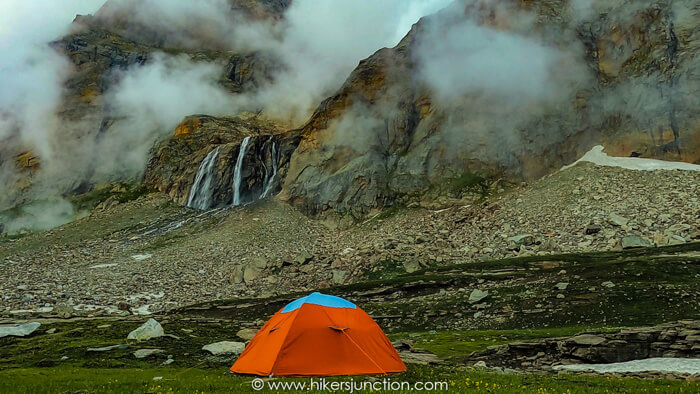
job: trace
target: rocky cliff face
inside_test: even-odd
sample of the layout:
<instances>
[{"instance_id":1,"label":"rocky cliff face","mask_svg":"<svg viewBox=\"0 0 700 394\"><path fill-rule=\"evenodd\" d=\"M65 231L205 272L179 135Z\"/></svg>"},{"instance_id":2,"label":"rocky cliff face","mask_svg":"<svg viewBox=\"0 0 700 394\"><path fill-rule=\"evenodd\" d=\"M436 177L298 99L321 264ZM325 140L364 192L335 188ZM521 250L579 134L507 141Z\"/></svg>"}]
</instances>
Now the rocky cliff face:
<instances>
[{"instance_id":1,"label":"rocky cliff face","mask_svg":"<svg viewBox=\"0 0 700 394\"><path fill-rule=\"evenodd\" d=\"M71 33L51 43L52 48L66 56L70 63L69 75L65 83L59 107L56 111L60 139L91 146L115 133L114 126L122 120L110 106L106 97L123 76L125 70L133 70L153 62L160 53L185 58L196 64L214 64L222 70L217 84L235 95L255 89L272 78L273 70L280 65L271 54L253 51L232 51L230 46L212 40L205 28L189 30L185 41L183 35L162 28L152 29L148 25L158 22L134 15L145 5L130 0L110 0L94 15L77 16L71 27ZM0 164L3 174L0 185L4 189L0 201L0 210L26 203L33 198L30 192L40 175L36 171L45 158L40 154L26 152L35 148L25 144L19 132L9 132L0 143ZM230 0L230 14L221 16L221 20L234 24L238 18L279 20L290 2L285 0L268 0L260 2L245 0ZM87 191L101 180L90 181L90 169L86 174L75 174L76 182L63 182L58 186L51 185L50 189L58 188L57 193L70 195ZM83 147L63 147L67 152L59 152L57 156L73 157L72 161L78 162L78 155L70 156L73 149L86 156ZM71 173L61 173L60 178L70 178ZM196 20L195 25L206 26L201 20ZM23 158L31 155L31 164Z\"/></svg>"},{"instance_id":2,"label":"rocky cliff face","mask_svg":"<svg viewBox=\"0 0 700 394\"><path fill-rule=\"evenodd\" d=\"M285 132L281 127L272 122L253 117L243 118L219 118L203 115L193 115L185 119L176 129L173 137L160 143L154 148L152 157L147 168L144 182L150 187L155 188L168 195L172 200L184 205L192 192L192 188L201 163L214 149L218 149L218 154L215 159L211 189L212 196L208 207L224 206L232 204L234 171L241 152L241 144L244 138L250 137L241 162L241 181L240 186L241 204L261 198L268 187L268 196L279 191L279 179L284 178L289 159L298 142L298 134Z\"/></svg>"},{"instance_id":3,"label":"rocky cliff face","mask_svg":"<svg viewBox=\"0 0 700 394\"><path fill-rule=\"evenodd\" d=\"M612 154L700 162L700 130L696 111L698 94L697 75L698 25L692 21L698 10L690 1L659 1L649 5L631 1L595 2L587 12L573 12L568 1L543 1L484 2L476 1L457 2L443 12L422 19L396 47L382 49L360 63L337 93L324 101L301 131L302 141L292 156L282 196L310 213L333 209L343 212L362 211L388 205L405 194L420 193L451 177L471 172L517 179L537 178L575 159L596 144L603 143ZM517 80L508 80L520 71L508 67L501 75L505 81L478 81L488 74L482 69L506 67L496 61L473 64L475 57L497 58L504 51L479 48L464 59L464 73L452 71L449 57L429 72L431 46L448 45L442 49L460 51L446 43L455 35L462 40L488 38L477 45L488 47L513 39L511 50L532 49L520 59L525 67L535 59L549 59L542 85L521 85L521 81L538 80L537 67ZM540 86L555 96L538 95ZM450 76L441 87L440 72ZM452 89L461 83L469 89Z\"/></svg>"}]
</instances>

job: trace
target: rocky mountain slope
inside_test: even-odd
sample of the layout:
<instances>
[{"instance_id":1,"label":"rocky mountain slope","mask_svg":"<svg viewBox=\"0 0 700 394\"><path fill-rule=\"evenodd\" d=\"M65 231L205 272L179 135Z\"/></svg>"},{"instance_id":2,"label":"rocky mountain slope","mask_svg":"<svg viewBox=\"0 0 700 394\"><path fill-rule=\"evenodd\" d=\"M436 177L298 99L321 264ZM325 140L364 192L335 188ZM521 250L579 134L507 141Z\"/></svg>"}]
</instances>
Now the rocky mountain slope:
<instances>
[{"instance_id":1,"label":"rocky mountain slope","mask_svg":"<svg viewBox=\"0 0 700 394\"><path fill-rule=\"evenodd\" d=\"M699 11L692 1L661 1L643 4L633 1L593 2L594 6L586 16L574 13L567 1L542 1L485 2L475 1L458 2L436 14L422 19L396 47L382 49L360 63L336 94L325 100L301 130L302 142L291 158L289 174L283 185L283 198L311 213L330 208L345 212L362 211L389 205L403 195L420 193L447 179L470 173L513 179L535 179L581 156L591 146L603 143L612 155L653 157L700 163L700 136L697 113L698 27L692 16ZM522 74L506 62L499 64L499 56L511 46L523 47ZM461 34L472 34L472 39L485 41L461 47L450 41ZM455 70L450 68L452 62L462 60L458 52L467 52L467 61ZM546 82L537 86L538 72L546 73ZM540 56L545 71L532 62ZM440 50L454 52L442 60ZM548 92L541 96L538 87Z\"/></svg>"},{"instance_id":2,"label":"rocky mountain slope","mask_svg":"<svg viewBox=\"0 0 700 394\"><path fill-rule=\"evenodd\" d=\"M53 189L54 194L71 195L83 193L102 183L116 179L124 179L126 175L117 173L98 174L90 163L103 153L95 150L101 141L112 138L119 141L127 125L124 114L116 110L108 97L124 77L126 72L159 62L165 57L194 64L211 65L220 70L218 85L234 95L253 90L272 76L272 70L280 66L272 55L256 51L232 51L230 47L214 40L213 35L204 27L206 20L194 20L186 38L171 39L173 32L163 28L153 29L140 13L146 12L138 2L129 0L109 0L95 15L77 15L71 26L71 33L51 43L51 47L66 57L71 65L56 113L61 135L46 137L67 141L75 141L82 146L62 146L66 151L54 152L51 159L62 158L87 168L59 168L57 174L50 174L51 164L41 171L42 157L24 140L17 130L7 133L0 147L0 166L7 177L12 176L0 198L0 210L24 204L47 192L31 193L40 175L68 180L38 187ZM290 2L282 0L256 1L230 0L230 15L222 16L232 23L238 18L278 20ZM147 151L155 141L169 135L172 130L151 130L148 137L135 148ZM136 173L143 173L144 168L136 168ZM115 152L126 157L129 152ZM59 146L58 141L46 141ZM158 126L139 125L146 128Z\"/></svg>"},{"instance_id":3,"label":"rocky mountain slope","mask_svg":"<svg viewBox=\"0 0 700 394\"><path fill-rule=\"evenodd\" d=\"M122 194L100 196L105 201L87 217L48 232L32 234L17 238L0 238L1 314L55 312L62 310L78 314L118 314L119 306L134 311L158 311L199 301L280 294L362 282L451 265L470 264L506 257L549 259L551 254L605 251L641 247L682 245L700 241L700 201L697 197L700 173L687 171L634 171L582 163L526 186L500 190L494 185L493 195L484 200L473 200L469 195L463 200L447 199L420 206L418 200L408 208L386 212L357 225L347 221L309 219L290 206L273 199L240 207L203 212L178 206L158 193L129 198ZM620 282L625 275L599 280ZM573 281L570 275L563 275L561 281Z\"/></svg>"}]
</instances>

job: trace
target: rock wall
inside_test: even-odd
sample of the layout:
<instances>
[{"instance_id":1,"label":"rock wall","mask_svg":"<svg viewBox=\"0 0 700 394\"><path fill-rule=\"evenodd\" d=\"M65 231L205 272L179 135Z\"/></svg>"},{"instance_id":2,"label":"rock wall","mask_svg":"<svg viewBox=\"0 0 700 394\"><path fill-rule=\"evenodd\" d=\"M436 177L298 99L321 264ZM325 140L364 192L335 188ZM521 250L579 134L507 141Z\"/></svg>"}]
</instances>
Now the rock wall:
<instances>
[{"instance_id":1,"label":"rock wall","mask_svg":"<svg viewBox=\"0 0 700 394\"><path fill-rule=\"evenodd\" d=\"M231 205L233 194L232 188L234 167L237 161L242 140L246 137L251 138L242 163L242 176L241 189L242 203L253 201L260 197L265 187L264 182L272 173L273 165L273 144L278 167L277 179L284 177L290 156L298 143L298 135L291 132L284 132L282 128L274 123L256 118L219 118L203 115L195 115L186 118L175 130L173 137L158 144L154 149L145 174L145 184L166 194L174 201L184 205L187 199L199 166L203 159L216 147L221 147L216 166L214 185L213 206ZM274 193L280 189L278 180L273 189Z\"/></svg>"},{"instance_id":2,"label":"rock wall","mask_svg":"<svg viewBox=\"0 0 700 394\"><path fill-rule=\"evenodd\" d=\"M301 132L302 139L291 160L282 196L310 214L332 209L342 212L362 212L392 204L403 195L422 192L450 178L469 173L519 180L537 178L571 162L597 144L604 144L612 155L651 157L700 163L700 120L696 112L700 88L697 83L698 26L692 19L698 7L688 0L668 0L642 4L627 0L595 3L589 15L573 14L567 0L513 1L507 13L485 2L472 1L456 2L450 9L422 19L395 48L384 48L361 62L335 94L322 102ZM432 29L448 29L470 19L479 26L489 28L489 34L515 33L565 54L562 67L550 70L548 81L553 90L570 83L571 88L551 103L519 104L514 110L503 102L477 94L459 95L446 100L419 78L421 47ZM536 58L538 52L523 55ZM533 22L523 28L523 20Z\"/></svg>"}]
</instances>

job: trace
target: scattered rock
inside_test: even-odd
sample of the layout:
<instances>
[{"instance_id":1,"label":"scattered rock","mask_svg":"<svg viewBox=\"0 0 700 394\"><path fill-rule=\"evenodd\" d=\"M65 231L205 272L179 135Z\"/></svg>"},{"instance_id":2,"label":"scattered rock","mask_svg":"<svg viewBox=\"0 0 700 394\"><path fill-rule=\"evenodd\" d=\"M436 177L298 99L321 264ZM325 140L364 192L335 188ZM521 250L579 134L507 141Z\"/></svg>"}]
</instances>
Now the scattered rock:
<instances>
[{"instance_id":1,"label":"scattered rock","mask_svg":"<svg viewBox=\"0 0 700 394\"><path fill-rule=\"evenodd\" d=\"M507 238L509 245L509 249L514 250L518 249L522 246L529 246L535 244L535 237L531 234L522 234L511 237Z\"/></svg>"},{"instance_id":2,"label":"scattered rock","mask_svg":"<svg viewBox=\"0 0 700 394\"><path fill-rule=\"evenodd\" d=\"M333 277L332 279L335 284L343 284L345 281L347 273L347 271L339 270L334 270L333 273Z\"/></svg>"},{"instance_id":3,"label":"scattered rock","mask_svg":"<svg viewBox=\"0 0 700 394\"><path fill-rule=\"evenodd\" d=\"M410 273L415 272L421 269L420 265L417 261L413 260L407 260L403 262L403 264L404 270L408 273Z\"/></svg>"},{"instance_id":4,"label":"scattered rock","mask_svg":"<svg viewBox=\"0 0 700 394\"><path fill-rule=\"evenodd\" d=\"M54 311L58 316L63 318L67 318L71 317L74 313L74 308L72 304L65 302L61 302L55 305Z\"/></svg>"},{"instance_id":5,"label":"scattered rock","mask_svg":"<svg viewBox=\"0 0 700 394\"><path fill-rule=\"evenodd\" d=\"M137 349L133 354L137 359L141 359L160 354L164 352L162 349Z\"/></svg>"},{"instance_id":6,"label":"scattered rock","mask_svg":"<svg viewBox=\"0 0 700 394\"><path fill-rule=\"evenodd\" d=\"M570 283L564 282L560 282L556 284L555 287L556 288L560 290L566 290L569 284Z\"/></svg>"},{"instance_id":7,"label":"scattered rock","mask_svg":"<svg viewBox=\"0 0 700 394\"><path fill-rule=\"evenodd\" d=\"M142 341L147 340L153 338L160 337L164 335L164 331L161 325L156 320L151 318L148 321L138 328L129 333L127 339Z\"/></svg>"},{"instance_id":8,"label":"scattered rock","mask_svg":"<svg viewBox=\"0 0 700 394\"><path fill-rule=\"evenodd\" d=\"M116 345L94 348L87 348L87 352L105 352L113 350L120 350L128 348L128 345L124 344L116 344Z\"/></svg>"},{"instance_id":9,"label":"scattered rock","mask_svg":"<svg viewBox=\"0 0 700 394\"><path fill-rule=\"evenodd\" d=\"M608 215L608 220L612 225L620 227L628 225L629 219L626 218L619 215L615 213L610 213L609 217Z\"/></svg>"},{"instance_id":10,"label":"scattered rock","mask_svg":"<svg viewBox=\"0 0 700 394\"><path fill-rule=\"evenodd\" d=\"M294 259L294 262L299 265L302 265L310 261L313 257L309 252L303 251Z\"/></svg>"},{"instance_id":11,"label":"scattered rock","mask_svg":"<svg viewBox=\"0 0 700 394\"><path fill-rule=\"evenodd\" d=\"M250 284L261 276L261 270L255 266L253 265L248 265L244 267L243 276L243 280L246 284Z\"/></svg>"},{"instance_id":12,"label":"scattered rock","mask_svg":"<svg viewBox=\"0 0 700 394\"><path fill-rule=\"evenodd\" d=\"M243 351L245 347L245 344L241 342L227 341L222 341L203 346L201 350L207 351L216 356L223 355L240 355Z\"/></svg>"},{"instance_id":13,"label":"scattered rock","mask_svg":"<svg viewBox=\"0 0 700 394\"><path fill-rule=\"evenodd\" d=\"M483 291L478 289L474 289L471 293L469 297L469 302L472 303L476 303L481 301L488 297L489 293L488 291Z\"/></svg>"},{"instance_id":14,"label":"scattered rock","mask_svg":"<svg viewBox=\"0 0 700 394\"><path fill-rule=\"evenodd\" d=\"M590 225L585 228L585 234L587 235L591 235L599 233L601 231L601 227L596 225Z\"/></svg>"},{"instance_id":15,"label":"scattered rock","mask_svg":"<svg viewBox=\"0 0 700 394\"><path fill-rule=\"evenodd\" d=\"M248 328L244 328L240 330L239 330L236 335L240 338L245 339L243 340L248 341L250 340L257 334L257 330Z\"/></svg>"},{"instance_id":16,"label":"scattered rock","mask_svg":"<svg viewBox=\"0 0 700 394\"><path fill-rule=\"evenodd\" d=\"M252 258L252 263L256 268L261 269L265 269L268 265L268 261L269 260L264 257L259 256Z\"/></svg>"},{"instance_id":17,"label":"scattered rock","mask_svg":"<svg viewBox=\"0 0 700 394\"><path fill-rule=\"evenodd\" d=\"M609 288L611 288L615 287L615 285L614 283L610 281L606 281L606 282L601 283L601 286Z\"/></svg>"},{"instance_id":18,"label":"scattered rock","mask_svg":"<svg viewBox=\"0 0 700 394\"><path fill-rule=\"evenodd\" d=\"M623 249L635 248L642 247L647 247L652 246L650 242L638 236L634 235L629 235L631 236L626 236L622 238L621 242Z\"/></svg>"},{"instance_id":19,"label":"scattered rock","mask_svg":"<svg viewBox=\"0 0 700 394\"><path fill-rule=\"evenodd\" d=\"M30 335L41 325L39 322L30 322L30 323L7 325L0 326L0 339L7 336L11 336L24 337Z\"/></svg>"}]
</instances>

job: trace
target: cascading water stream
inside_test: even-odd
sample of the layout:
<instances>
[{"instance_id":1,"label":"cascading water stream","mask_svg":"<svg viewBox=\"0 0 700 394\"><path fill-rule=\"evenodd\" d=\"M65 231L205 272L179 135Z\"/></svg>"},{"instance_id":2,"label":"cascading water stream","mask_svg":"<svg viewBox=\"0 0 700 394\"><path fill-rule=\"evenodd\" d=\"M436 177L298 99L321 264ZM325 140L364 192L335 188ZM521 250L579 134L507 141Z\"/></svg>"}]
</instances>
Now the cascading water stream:
<instances>
[{"instance_id":1,"label":"cascading water stream","mask_svg":"<svg viewBox=\"0 0 700 394\"><path fill-rule=\"evenodd\" d=\"M237 206L240 205L240 189L242 173L243 159L245 155L249 141L250 141L250 136L244 138L241 144L238 157L236 163L234 170L233 187L233 206Z\"/></svg>"},{"instance_id":2,"label":"cascading water stream","mask_svg":"<svg viewBox=\"0 0 700 394\"><path fill-rule=\"evenodd\" d=\"M275 142L272 142L271 151L271 158L273 169L272 175L268 179L266 170L266 179L264 183L264 190L260 197L260 199L266 198L269 195L273 188L278 169L277 154Z\"/></svg>"},{"instance_id":3,"label":"cascading water stream","mask_svg":"<svg viewBox=\"0 0 700 394\"><path fill-rule=\"evenodd\" d=\"M214 184L213 180L216 170L216 164L218 161L220 147L217 147L208 154L201 163L199 167L193 184L190 190L187 203L187 207L205 210L211 207L212 199L214 190L213 189Z\"/></svg>"}]
</instances>

